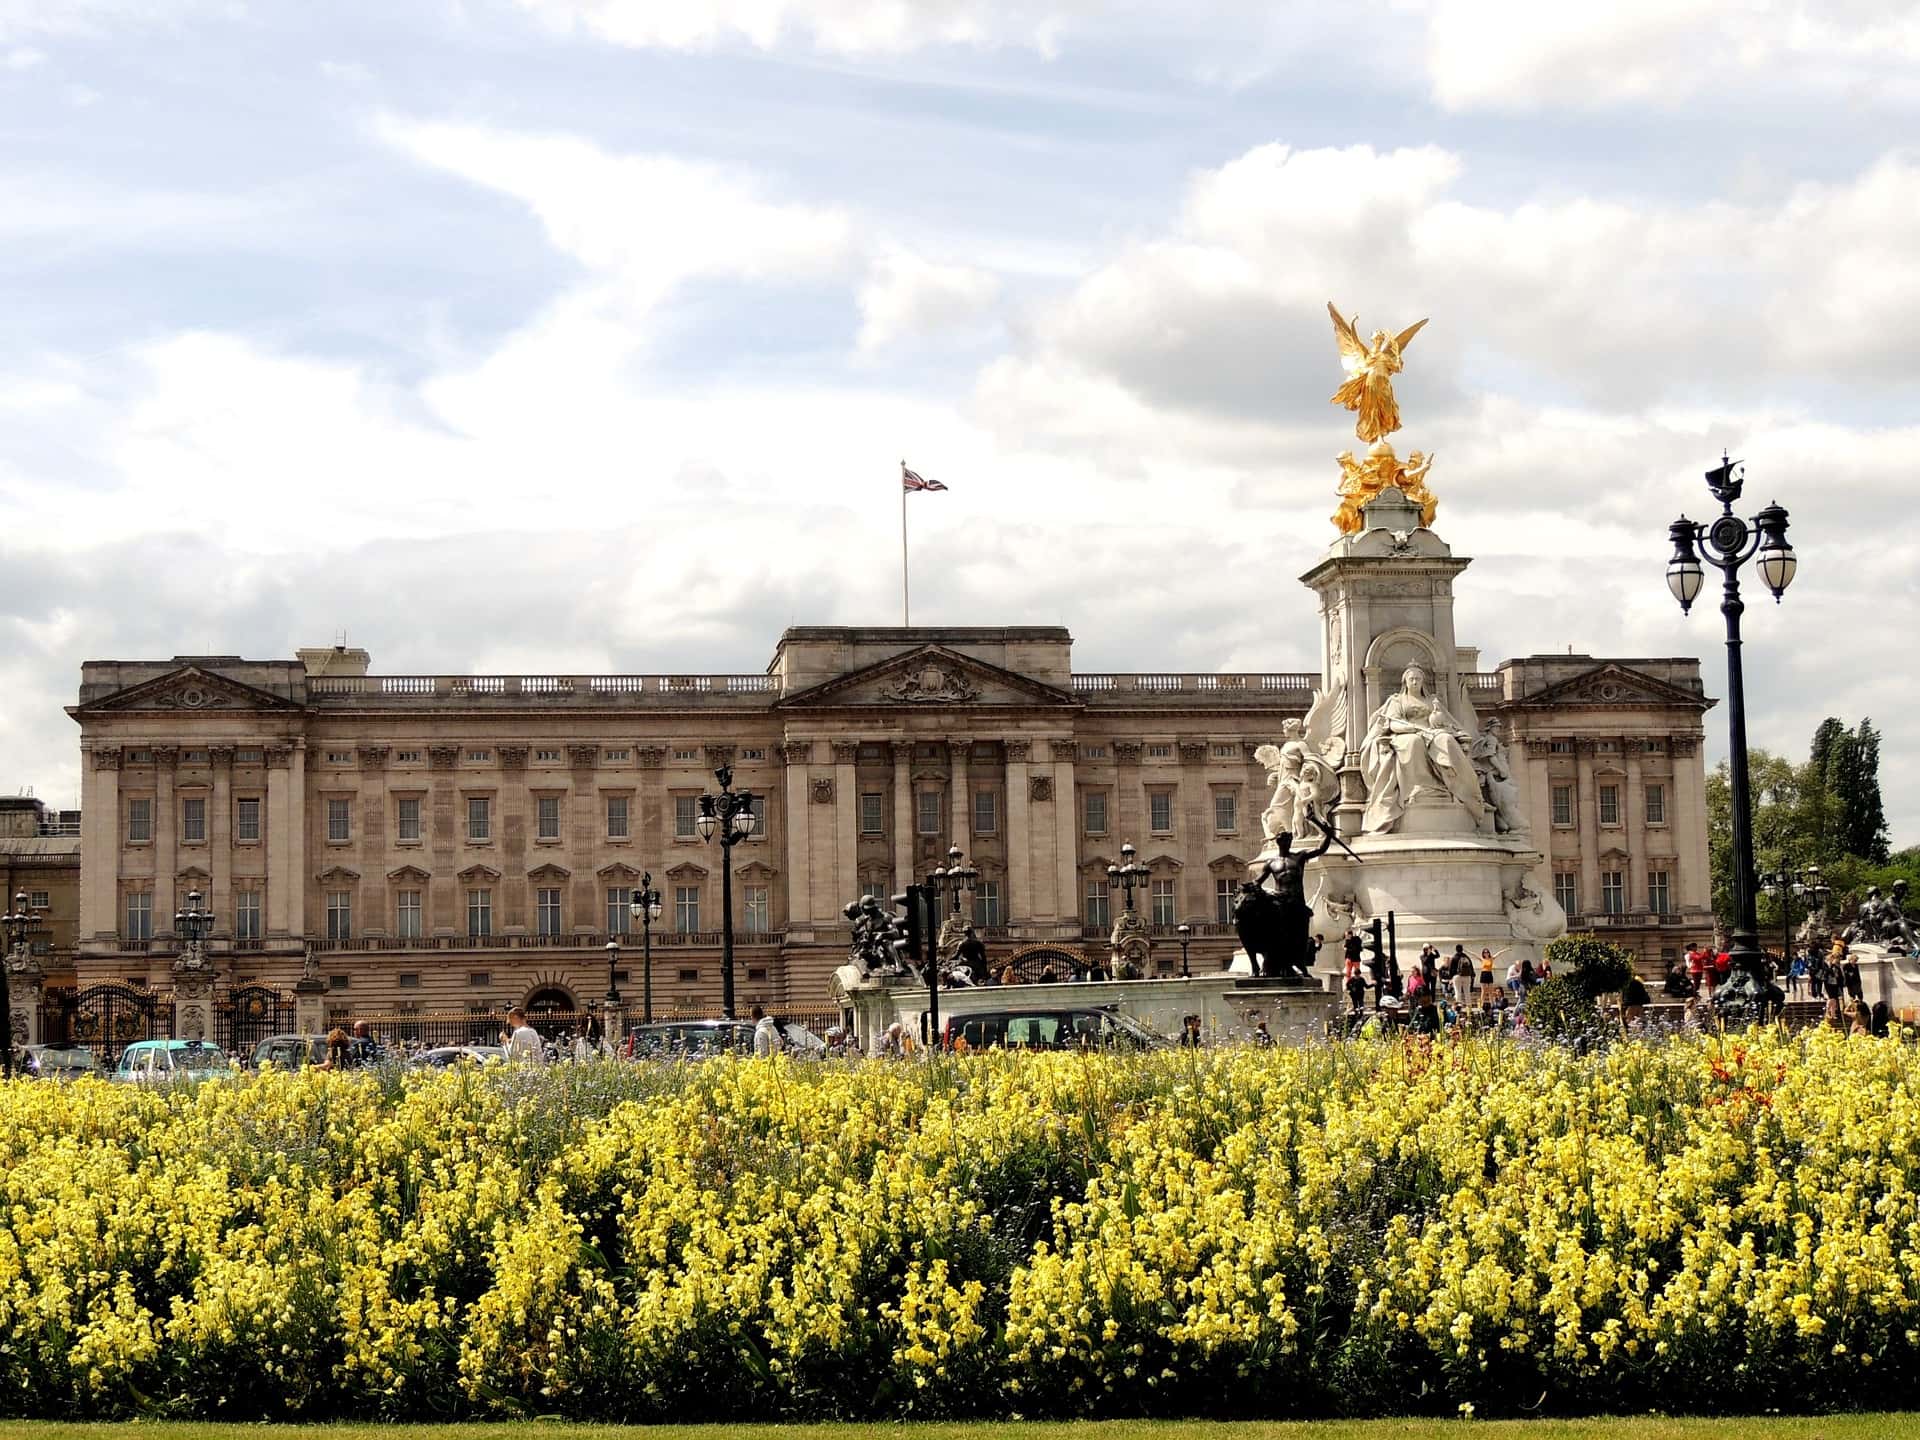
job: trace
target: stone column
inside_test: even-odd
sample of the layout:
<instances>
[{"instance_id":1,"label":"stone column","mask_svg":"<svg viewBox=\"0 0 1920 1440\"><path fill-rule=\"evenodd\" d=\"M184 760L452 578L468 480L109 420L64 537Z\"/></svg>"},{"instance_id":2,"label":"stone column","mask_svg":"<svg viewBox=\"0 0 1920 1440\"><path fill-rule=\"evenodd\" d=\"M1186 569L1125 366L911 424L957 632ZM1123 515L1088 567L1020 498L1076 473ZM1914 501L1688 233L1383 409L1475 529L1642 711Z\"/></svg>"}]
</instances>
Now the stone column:
<instances>
[{"instance_id":1,"label":"stone column","mask_svg":"<svg viewBox=\"0 0 1920 1440\"><path fill-rule=\"evenodd\" d=\"M303 938L308 932L307 904L310 881L308 874L307 851L306 744L303 737L292 740L287 799L292 810L289 827L289 872L286 882L289 887L289 932Z\"/></svg>"},{"instance_id":2,"label":"stone column","mask_svg":"<svg viewBox=\"0 0 1920 1440\"><path fill-rule=\"evenodd\" d=\"M1575 742L1577 755L1576 766L1577 777L1576 812L1580 845L1580 901L1584 914L1595 915L1602 913L1603 905L1599 886L1597 800L1594 769L1594 739L1580 736Z\"/></svg>"},{"instance_id":3,"label":"stone column","mask_svg":"<svg viewBox=\"0 0 1920 1440\"><path fill-rule=\"evenodd\" d=\"M540 864L557 861L572 870L567 909L572 913L563 915L563 933L584 923L597 932L606 924L605 897L592 860L601 853L602 816L595 778L601 749L596 744L568 744L570 795L562 801L562 833L566 842L559 858L531 842L537 827L537 803L527 799L525 747L516 747L518 764L510 770L518 793L514 803L531 811L522 815L523 842ZM524 855L516 873L513 867L503 863L503 895L509 889L527 890ZM507 778L504 774L499 798L501 854L505 861ZM535 927L530 900L521 904L530 934ZM503 767L507 760L502 746Z\"/></svg>"},{"instance_id":4,"label":"stone column","mask_svg":"<svg viewBox=\"0 0 1920 1440\"><path fill-rule=\"evenodd\" d=\"M1673 736L1669 743L1672 765L1672 794L1669 798L1669 825L1675 848L1674 902L1676 909L1702 911L1711 910L1709 861L1704 786L1704 765L1699 756L1699 738L1694 736Z\"/></svg>"},{"instance_id":5,"label":"stone column","mask_svg":"<svg viewBox=\"0 0 1920 1440\"><path fill-rule=\"evenodd\" d=\"M1206 741L1182 740L1177 744L1182 763L1180 769L1184 833L1179 836L1175 852L1184 864L1176 878L1176 923L1201 921L1208 916L1206 886L1209 876L1207 861L1215 831L1214 800L1206 769L1209 757L1209 745ZM1236 813L1236 824L1244 823L1244 815Z\"/></svg>"},{"instance_id":6,"label":"stone column","mask_svg":"<svg viewBox=\"0 0 1920 1440\"><path fill-rule=\"evenodd\" d=\"M391 748L383 744L358 745L357 758L360 772L357 841L362 875L355 898L354 933L363 935L375 929L391 936L395 923L387 872L398 864L398 857L389 852L393 842L393 823L387 809L386 767Z\"/></svg>"},{"instance_id":7,"label":"stone column","mask_svg":"<svg viewBox=\"0 0 1920 1440\"><path fill-rule=\"evenodd\" d=\"M1144 808L1145 800L1140 772L1143 744L1136 742L1115 740L1110 743L1115 765L1115 814L1111 819L1118 842L1132 841L1138 847L1146 833Z\"/></svg>"},{"instance_id":8,"label":"stone column","mask_svg":"<svg viewBox=\"0 0 1920 1440\"><path fill-rule=\"evenodd\" d=\"M1075 765L1077 746L1072 737L1055 739L1049 743L1053 761L1051 785L1055 843L1055 913L1062 929L1073 936L1078 937L1080 909L1078 857L1078 822ZM1036 813L1043 817L1046 811L1043 806Z\"/></svg>"},{"instance_id":9,"label":"stone column","mask_svg":"<svg viewBox=\"0 0 1920 1440\"><path fill-rule=\"evenodd\" d=\"M215 913L218 932L230 936L234 933L235 918L232 892L233 828L231 782L233 746L210 746L208 752L212 775L207 819L210 883L209 907Z\"/></svg>"},{"instance_id":10,"label":"stone column","mask_svg":"<svg viewBox=\"0 0 1920 1440\"><path fill-rule=\"evenodd\" d=\"M834 864L828 899L828 916L838 919L840 907L857 895L859 890L858 857L858 798L857 765L859 746L858 741L838 740L832 743L834 762Z\"/></svg>"},{"instance_id":11,"label":"stone column","mask_svg":"<svg viewBox=\"0 0 1920 1440\"><path fill-rule=\"evenodd\" d=\"M949 739L950 771L950 845L958 846L965 856L972 856L972 802L969 767L972 738ZM943 857L947 846L940 846Z\"/></svg>"},{"instance_id":12,"label":"stone column","mask_svg":"<svg viewBox=\"0 0 1920 1440\"><path fill-rule=\"evenodd\" d=\"M154 901L153 932L156 938L173 936L173 914L180 902L176 892L178 817L174 786L174 770L179 750L174 746L154 746L153 751L155 770L155 790L153 823L154 883Z\"/></svg>"},{"instance_id":13,"label":"stone column","mask_svg":"<svg viewBox=\"0 0 1920 1440\"><path fill-rule=\"evenodd\" d=\"M1009 906L1008 921L1016 925L1029 925L1036 917L1031 857L1030 800L1029 765L1032 743L1024 738L1009 738L1005 744L1006 762Z\"/></svg>"},{"instance_id":14,"label":"stone column","mask_svg":"<svg viewBox=\"0 0 1920 1440\"><path fill-rule=\"evenodd\" d=\"M1627 881L1627 909L1632 910L1648 909L1647 866L1647 832L1645 823L1643 778L1638 739L1622 740L1625 757L1625 792L1622 798L1622 818L1629 858Z\"/></svg>"},{"instance_id":15,"label":"stone column","mask_svg":"<svg viewBox=\"0 0 1920 1440\"><path fill-rule=\"evenodd\" d=\"M809 767L814 746L811 740L787 740L782 747L786 809L786 859L789 930L810 931L814 920L810 835L812 823Z\"/></svg>"},{"instance_id":16,"label":"stone column","mask_svg":"<svg viewBox=\"0 0 1920 1440\"><path fill-rule=\"evenodd\" d=\"M294 823L294 808L291 801L291 747L284 745L267 745L263 751L267 772L267 829L266 833L267 867L266 930L270 936L284 937L294 932L297 897L303 888L292 866L292 830Z\"/></svg>"},{"instance_id":17,"label":"stone column","mask_svg":"<svg viewBox=\"0 0 1920 1440\"><path fill-rule=\"evenodd\" d=\"M118 874L121 843L118 778L123 751L118 746L95 746L83 768L80 912L77 939L82 940L110 940L117 935L119 920Z\"/></svg>"},{"instance_id":18,"label":"stone column","mask_svg":"<svg viewBox=\"0 0 1920 1440\"><path fill-rule=\"evenodd\" d=\"M913 742L895 739L892 743L893 772L893 893L900 893L916 877L913 855L914 807L911 774Z\"/></svg>"},{"instance_id":19,"label":"stone column","mask_svg":"<svg viewBox=\"0 0 1920 1440\"><path fill-rule=\"evenodd\" d=\"M327 982L309 969L294 986L294 1029L304 1035L323 1034L326 1030L326 1006Z\"/></svg>"}]
</instances>

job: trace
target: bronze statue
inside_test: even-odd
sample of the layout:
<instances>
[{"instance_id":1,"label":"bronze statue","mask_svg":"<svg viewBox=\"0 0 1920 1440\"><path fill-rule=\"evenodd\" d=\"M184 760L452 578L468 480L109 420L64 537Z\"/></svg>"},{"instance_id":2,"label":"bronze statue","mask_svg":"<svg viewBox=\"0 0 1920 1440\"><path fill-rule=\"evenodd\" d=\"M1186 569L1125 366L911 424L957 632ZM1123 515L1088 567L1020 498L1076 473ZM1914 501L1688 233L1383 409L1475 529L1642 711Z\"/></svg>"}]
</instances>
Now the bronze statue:
<instances>
[{"instance_id":1,"label":"bronze statue","mask_svg":"<svg viewBox=\"0 0 1920 1440\"><path fill-rule=\"evenodd\" d=\"M1333 829L1309 809L1307 818L1322 831L1323 838L1317 850L1304 853L1293 852L1291 832L1283 832L1276 837L1277 852L1264 866L1273 888L1247 881L1241 885L1234 913L1235 928L1255 975L1289 975L1304 978L1310 973L1314 955L1310 932L1312 913L1304 894L1305 866L1324 855L1334 842Z\"/></svg>"}]
</instances>

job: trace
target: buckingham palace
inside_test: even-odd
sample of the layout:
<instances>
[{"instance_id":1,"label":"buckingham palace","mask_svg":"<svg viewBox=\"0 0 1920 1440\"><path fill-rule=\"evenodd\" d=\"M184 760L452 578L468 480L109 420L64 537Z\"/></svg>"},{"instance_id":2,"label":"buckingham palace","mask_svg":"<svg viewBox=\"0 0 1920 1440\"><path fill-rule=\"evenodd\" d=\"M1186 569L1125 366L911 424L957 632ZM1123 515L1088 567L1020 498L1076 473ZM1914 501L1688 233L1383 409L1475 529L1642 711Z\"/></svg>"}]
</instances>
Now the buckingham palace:
<instances>
[{"instance_id":1,"label":"buckingham palace","mask_svg":"<svg viewBox=\"0 0 1920 1440\"><path fill-rule=\"evenodd\" d=\"M1309 673L1090 673L1076 670L1064 628L789 628L762 674L380 675L364 650L330 646L267 662L218 655L85 663L76 706L84 768L71 981L168 988L177 907L198 890L215 917L208 952L228 983L290 988L303 972L324 982L331 1014L482 1013L517 1002L564 1010L595 1002L607 983L606 941L621 941L619 983L629 984L639 957L629 901L646 876L661 898L650 969L657 1009L674 1015L718 1010L723 849L701 838L699 799L722 763L752 798L754 831L730 852L739 1004L821 1009L847 942L842 907L863 893L891 895L959 848L978 872L970 913L995 960L1035 945L1099 950L1119 904L1107 873L1127 844L1148 872L1137 901L1163 971L1178 963L1176 926L1187 925L1193 966L1218 969L1235 948L1228 904L1259 845L1267 779L1253 752L1305 711L1321 678ZM1503 720L1549 888L1577 928L1603 928L1653 967L1711 928L1701 719L1708 706L1695 660L1530 656L1484 671L1462 650L1458 682L1475 713Z\"/></svg>"}]
</instances>

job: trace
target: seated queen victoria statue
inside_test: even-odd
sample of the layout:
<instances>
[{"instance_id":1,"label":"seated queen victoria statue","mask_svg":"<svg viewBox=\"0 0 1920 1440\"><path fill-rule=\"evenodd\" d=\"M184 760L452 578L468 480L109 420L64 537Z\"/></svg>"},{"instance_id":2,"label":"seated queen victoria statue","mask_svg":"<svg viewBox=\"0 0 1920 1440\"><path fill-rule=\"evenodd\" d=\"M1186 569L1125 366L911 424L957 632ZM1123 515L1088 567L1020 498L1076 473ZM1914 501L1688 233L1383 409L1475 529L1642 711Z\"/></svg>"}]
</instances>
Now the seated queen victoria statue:
<instances>
[{"instance_id":1,"label":"seated queen victoria statue","mask_svg":"<svg viewBox=\"0 0 1920 1440\"><path fill-rule=\"evenodd\" d=\"M1368 797L1362 828L1367 835L1398 830L1409 807L1439 804L1459 807L1464 813L1465 829L1485 829L1485 807L1478 776L1466 746L1472 741L1429 689L1426 669L1415 662L1403 670L1401 690L1387 699L1374 713L1361 748L1361 761Z\"/></svg>"}]
</instances>

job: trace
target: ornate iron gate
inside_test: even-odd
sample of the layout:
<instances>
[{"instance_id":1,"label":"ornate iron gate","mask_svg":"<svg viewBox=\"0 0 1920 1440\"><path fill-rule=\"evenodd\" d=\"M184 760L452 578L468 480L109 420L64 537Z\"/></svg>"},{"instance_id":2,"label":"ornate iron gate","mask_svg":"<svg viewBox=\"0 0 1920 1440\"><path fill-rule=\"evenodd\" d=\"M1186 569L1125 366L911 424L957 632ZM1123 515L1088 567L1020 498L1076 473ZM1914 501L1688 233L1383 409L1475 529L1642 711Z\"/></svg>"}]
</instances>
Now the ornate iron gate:
<instances>
[{"instance_id":1,"label":"ornate iron gate","mask_svg":"<svg viewBox=\"0 0 1920 1440\"><path fill-rule=\"evenodd\" d=\"M261 984L252 984L233 988L217 1002L215 1013L215 1040L224 1050L244 1057L249 1056L259 1042L273 1035L293 1032L295 1024L295 1009L292 997Z\"/></svg>"},{"instance_id":2,"label":"ornate iron gate","mask_svg":"<svg viewBox=\"0 0 1920 1440\"><path fill-rule=\"evenodd\" d=\"M171 1007L160 1004L157 995L144 988L121 982L104 982L80 989L48 995L50 1030L57 1030L67 1044L88 1047L105 1066L115 1065L122 1050L137 1040L162 1037L170 1030Z\"/></svg>"}]
</instances>

